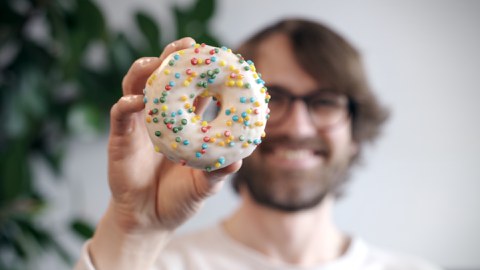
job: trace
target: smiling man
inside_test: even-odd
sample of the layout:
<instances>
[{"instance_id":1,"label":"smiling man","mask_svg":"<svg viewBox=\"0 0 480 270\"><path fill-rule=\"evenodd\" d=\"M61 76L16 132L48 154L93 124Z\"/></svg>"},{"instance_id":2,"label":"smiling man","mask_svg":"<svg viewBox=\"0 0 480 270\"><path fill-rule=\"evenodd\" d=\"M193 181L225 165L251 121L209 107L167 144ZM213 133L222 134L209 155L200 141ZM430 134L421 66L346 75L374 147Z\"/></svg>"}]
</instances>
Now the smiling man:
<instances>
[{"instance_id":1,"label":"smiling man","mask_svg":"<svg viewBox=\"0 0 480 270\"><path fill-rule=\"evenodd\" d=\"M350 168L359 158L364 145L376 139L387 114L369 88L358 53L346 40L323 25L305 20L284 20L261 31L245 43L240 49L245 58L254 60L269 88L271 116L266 127L267 137L254 153L243 161L242 167L237 163L219 171L207 173L180 166L151 153L151 148L146 139L144 128L140 128L143 103L140 93L147 77L163 60L164 55L187 46L194 40L183 39L169 45L160 58L141 59L134 64L123 82L124 97L112 108L112 126L109 149L109 179L112 192L112 200L92 240L87 243L76 269L192 269L201 270L224 269L314 269L343 270L347 269L374 270L432 270L436 268L418 259L396 255L373 248L358 237L345 234L334 224L331 211L335 201L341 194L349 175ZM242 199L239 208L228 218L216 226L170 240L174 230L196 212L203 200L217 190L224 177L237 170L232 182Z\"/></svg>"}]
</instances>

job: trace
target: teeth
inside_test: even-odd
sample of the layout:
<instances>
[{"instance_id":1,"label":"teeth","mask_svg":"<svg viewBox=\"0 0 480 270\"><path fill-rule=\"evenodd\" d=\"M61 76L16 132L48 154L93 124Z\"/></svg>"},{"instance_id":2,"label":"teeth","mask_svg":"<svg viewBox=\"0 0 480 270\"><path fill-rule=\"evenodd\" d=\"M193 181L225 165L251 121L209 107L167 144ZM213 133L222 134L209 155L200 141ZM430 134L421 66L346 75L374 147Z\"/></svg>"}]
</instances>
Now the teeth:
<instances>
[{"instance_id":1,"label":"teeth","mask_svg":"<svg viewBox=\"0 0 480 270\"><path fill-rule=\"evenodd\" d=\"M301 159L311 157L312 153L312 151L304 149L297 150L287 149L281 149L283 150L279 150L275 151L275 154L280 157L286 159L292 160L297 159Z\"/></svg>"}]
</instances>

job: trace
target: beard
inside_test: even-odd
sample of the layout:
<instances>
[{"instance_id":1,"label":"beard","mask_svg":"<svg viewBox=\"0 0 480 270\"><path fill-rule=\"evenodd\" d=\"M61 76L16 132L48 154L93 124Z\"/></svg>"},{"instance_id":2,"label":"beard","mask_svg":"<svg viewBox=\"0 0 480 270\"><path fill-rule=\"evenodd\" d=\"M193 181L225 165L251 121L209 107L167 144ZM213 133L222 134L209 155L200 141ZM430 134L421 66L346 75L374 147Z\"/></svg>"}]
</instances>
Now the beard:
<instances>
[{"instance_id":1,"label":"beard","mask_svg":"<svg viewBox=\"0 0 480 270\"><path fill-rule=\"evenodd\" d=\"M269 137L269 139L264 141L252 155L244 160L241 168L234 178L234 184L236 188L246 188L253 200L257 203L266 207L286 212L296 212L310 209L320 204L326 196L331 194L336 195L340 194L342 188L348 177L349 166L351 158L347 153L341 157L331 158L331 149L319 138L308 138L300 140L282 136L277 137ZM296 169L277 167L273 168L266 166L262 159L266 155L271 154L277 146L289 149L302 150L307 150L313 152L313 154L322 156L325 161L315 167L308 169Z\"/></svg>"}]
</instances>

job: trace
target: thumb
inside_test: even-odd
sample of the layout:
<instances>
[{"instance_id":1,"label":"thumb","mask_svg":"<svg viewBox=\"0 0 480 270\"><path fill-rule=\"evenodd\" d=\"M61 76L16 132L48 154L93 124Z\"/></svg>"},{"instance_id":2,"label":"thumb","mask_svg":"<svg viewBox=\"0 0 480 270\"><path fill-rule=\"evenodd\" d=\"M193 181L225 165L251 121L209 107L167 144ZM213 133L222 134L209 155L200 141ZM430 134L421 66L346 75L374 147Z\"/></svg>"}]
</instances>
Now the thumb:
<instances>
[{"instance_id":1,"label":"thumb","mask_svg":"<svg viewBox=\"0 0 480 270\"><path fill-rule=\"evenodd\" d=\"M235 173L239 170L242 164L242 160L235 162L221 169L210 172L204 172L205 175L210 182L217 182L225 178L226 177Z\"/></svg>"},{"instance_id":2,"label":"thumb","mask_svg":"<svg viewBox=\"0 0 480 270\"><path fill-rule=\"evenodd\" d=\"M224 180L229 176L233 174L239 170L243 162L240 160L221 169L210 172L207 172L198 170L194 170L193 174L194 183L195 187L196 195L199 199L203 199L207 197L216 193L220 189L223 184L223 180Z\"/></svg>"},{"instance_id":3,"label":"thumb","mask_svg":"<svg viewBox=\"0 0 480 270\"><path fill-rule=\"evenodd\" d=\"M110 131L111 135L121 136L129 134L133 129L133 114L140 111L144 109L145 105L144 104L142 95L128 95L120 98L116 104L112 108L110 114L111 121L110 126Z\"/></svg>"}]
</instances>

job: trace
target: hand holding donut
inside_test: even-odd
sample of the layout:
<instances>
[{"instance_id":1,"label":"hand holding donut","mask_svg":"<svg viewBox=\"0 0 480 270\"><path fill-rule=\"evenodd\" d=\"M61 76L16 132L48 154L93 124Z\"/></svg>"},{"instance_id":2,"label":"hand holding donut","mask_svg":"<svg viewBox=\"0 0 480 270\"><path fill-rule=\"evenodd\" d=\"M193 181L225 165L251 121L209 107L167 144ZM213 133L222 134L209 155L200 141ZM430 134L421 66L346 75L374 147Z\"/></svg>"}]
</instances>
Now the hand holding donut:
<instances>
[{"instance_id":1,"label":"hand holding donut","mask_svg":"<svg viewBox=\"0 0 480 270\"><path fill-rule=\"evenodd\" d=\"M241 160L217 171L207 172L173 162L152 150L152 143L145 127L144 105L142 92L149 77L162 63L166 56L175 51L191 47L196 42L190 38L184 38L168 45L160 57L144 58L138 60L133 64L123 80L123 97L111 108L111 126L108 153L109 162L108 175L112 198L107 211L100 223L90 245L93 262L99 269L146 269L161 248L166 242L171 232L198 210L202 201L217 189L225 176L238 170L241 165ZM127 252L130 256L118 256Z\"/></svg>"}]
</instances>

